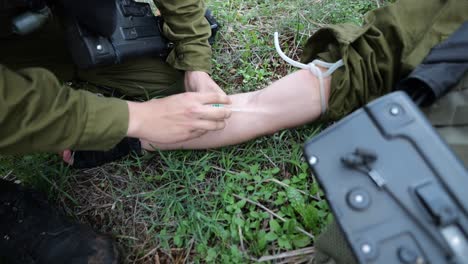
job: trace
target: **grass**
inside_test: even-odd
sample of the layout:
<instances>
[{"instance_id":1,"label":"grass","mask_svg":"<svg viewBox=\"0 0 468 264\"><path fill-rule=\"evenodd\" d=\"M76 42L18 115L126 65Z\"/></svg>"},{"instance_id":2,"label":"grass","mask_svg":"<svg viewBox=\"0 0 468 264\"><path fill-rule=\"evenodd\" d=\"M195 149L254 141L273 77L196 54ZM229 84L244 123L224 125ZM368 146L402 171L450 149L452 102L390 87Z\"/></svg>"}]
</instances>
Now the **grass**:
<instances>
[{"instance_id":1,"label":"grass","mask_svg":"<svg viewBox=\"0 0 468 264\"><path fill-rule=\"evenodd\" d=\"M69 215L115 236L123 253L124 263L170 263L203 262L224 263L260 261L273 262L284 260L291 262L308 262L313 254L313 241L331 217L323 196L311 176L302 155L302 144L320 131L320 125L312 124L297 129L281 132L240 145L216 150L158 152L141 159L130 159L89 170L72 170L63 165L56 155L36 155L21 157L0 157L0 177L19 180L49 194L50 199ZM294 70L279 59L274 50L272 36L275 30L280 31L283 48L290 57L298 58L301 53L301 46L311 34L326 23L360 22L364 13L381 3L369 0L295 0L285 1L261 0L210 0L209 5L223 26L214 49L215 80L229 93L245 92L258 89Z\"/></svg>"}]
</instances>

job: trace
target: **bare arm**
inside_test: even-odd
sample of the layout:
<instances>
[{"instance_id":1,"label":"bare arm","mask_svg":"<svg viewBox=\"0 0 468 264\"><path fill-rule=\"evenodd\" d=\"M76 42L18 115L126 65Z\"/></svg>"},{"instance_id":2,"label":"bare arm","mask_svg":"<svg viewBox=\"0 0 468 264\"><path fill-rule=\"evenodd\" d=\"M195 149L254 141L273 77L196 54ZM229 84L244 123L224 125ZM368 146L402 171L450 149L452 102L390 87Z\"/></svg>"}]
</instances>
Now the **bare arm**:
<instances>
[{"instance_id":1,"label":"bare arm","mask_svg":"<svg viewBox=\"0 0 468 264\"><path fill-rule=\"evenodd\" d=\"M273 133L284 129L298 126L314 120L319 117L321 111L320 106L320 99L318 79L307 70L300 70L280 79L264 89L248 93L237 94L229 96L232 102L231 108L242 109L246 112L233 112L231 117L226 122L226 126L223 130L209 132L198 138L173 144L169 144L151 143L143 141L143 147L147 149L198 149L213 148L241 143L257 137ZM330 88L330 77L325 80L325 86L326 98L328 99Z\"/></svg>"}]
</instances>

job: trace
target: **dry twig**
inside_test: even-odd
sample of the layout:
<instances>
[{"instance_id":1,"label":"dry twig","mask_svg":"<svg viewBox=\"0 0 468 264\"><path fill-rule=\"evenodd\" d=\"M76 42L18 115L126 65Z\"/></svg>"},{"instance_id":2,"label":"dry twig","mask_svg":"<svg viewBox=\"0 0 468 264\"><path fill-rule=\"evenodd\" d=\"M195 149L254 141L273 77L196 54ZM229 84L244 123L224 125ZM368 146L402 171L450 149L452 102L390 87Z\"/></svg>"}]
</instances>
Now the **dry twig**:
<instances>
[{"instance_id":1,"label":"dry twig","mask_svg":"<svg viewBox=\"0 0 468 264\"><path fill-rule=\"evenodd\" d=\"M259 262L263 262L276 260L294 257L302 256L307 255L311 255L315 253L315 248L313 247L307 247L309 248L305 248L287 252L281 253L277 255L263 256L255 261Z\"/></svg>"}]
</instances>

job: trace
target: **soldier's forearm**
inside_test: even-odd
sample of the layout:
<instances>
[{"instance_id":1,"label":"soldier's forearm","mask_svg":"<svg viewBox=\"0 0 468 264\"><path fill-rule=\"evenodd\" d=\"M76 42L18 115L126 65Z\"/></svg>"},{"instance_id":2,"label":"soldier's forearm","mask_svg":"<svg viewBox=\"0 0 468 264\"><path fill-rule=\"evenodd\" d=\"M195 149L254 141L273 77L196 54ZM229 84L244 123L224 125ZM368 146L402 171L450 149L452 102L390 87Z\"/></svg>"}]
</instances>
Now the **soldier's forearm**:
<instances>
[{"instance_id":1,"label":"soldier's forearm","mask_svg":"<svg viewBox=\"0 0 468 264\"><path fill-rule=\"evenodd\" d=\"M149 142L143 142L143 147L149 150L155 149L198 149L213 148L242 143L248 140L261 136L274 133L283 129L290 128L305 124L319 117L321 111L318 81L316 77L306 70L300 70L277 81L265 88L254 92L231 95L231 97L233 112L231 116L226 122L226 127L222 130L209 132L198 138L191 140L174 144L161 144ZM330 77L325 80L325 86L326 98L328 98L330 87Z\"/></svg>"},{"instance_id":2,"label":"soldier's forearm","mask_svg":"<svg viewBox=\"0 0 468 264\"><path fill-rule=\"evenodd\" d=\"M173 143L191 139L199 136L207 131L214 131L224 128L225 124L225 119L229 118L231 111L226 108L217 108L209 106L212 104L229 104L230 100L226 95L217 93L183 93L159 99L153 99L149 101L141 103L135 102L128 102L129 112L129 123L127 136L137 138L163 143Z\"/></svg>"}]
</instances>

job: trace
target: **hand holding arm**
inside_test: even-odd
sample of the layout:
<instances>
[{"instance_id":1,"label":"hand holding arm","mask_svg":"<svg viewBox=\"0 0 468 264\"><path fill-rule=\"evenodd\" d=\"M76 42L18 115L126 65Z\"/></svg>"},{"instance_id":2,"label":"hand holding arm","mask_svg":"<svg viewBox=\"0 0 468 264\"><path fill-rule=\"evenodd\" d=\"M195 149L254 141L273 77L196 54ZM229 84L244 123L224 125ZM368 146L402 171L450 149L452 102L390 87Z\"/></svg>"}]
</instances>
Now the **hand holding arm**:
<instances>
[{"instance_id":1,"label":"hand holding arm","mask_svg":"<svg viewBox=\"0 0 468 264\"><path fill-rule=\"evenodd\" d=\"M217 93L184 93L160 99L154 99L144 103L128 102L129 110L129 123L127 136L165 144L189 140L200 136L204 134L208 131L213 131L225 128L225 119L229 118L231 111L227 108L216 108L211 106L211 104L230 104L230 99L225 95L221 95Z\"/></svg>"}]
</instances>

